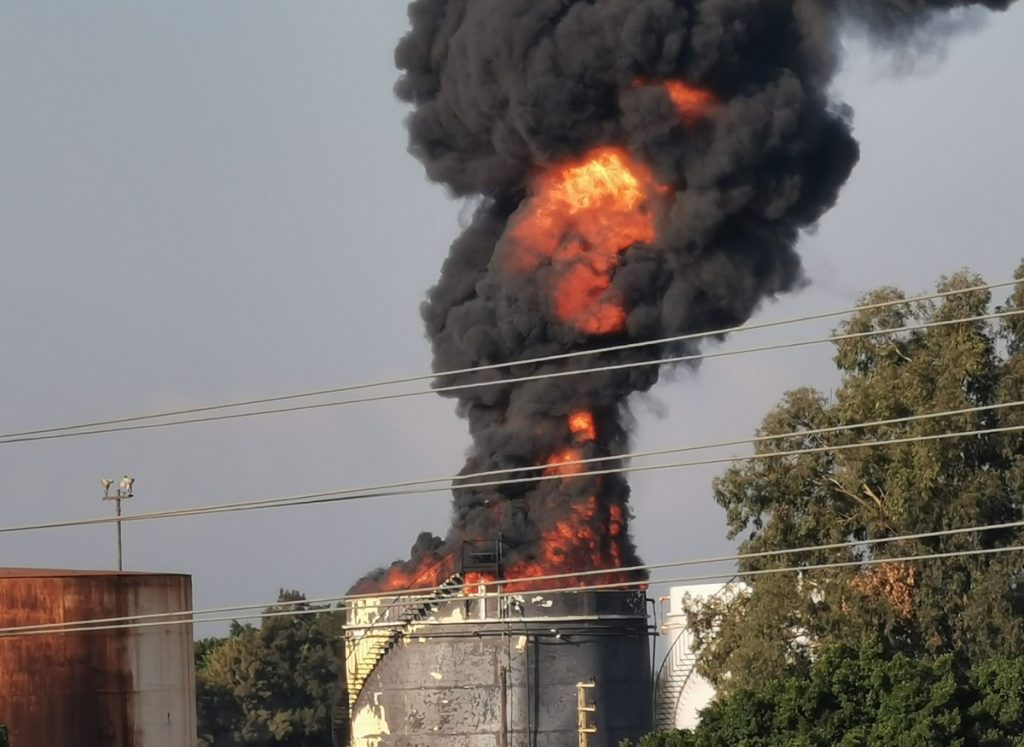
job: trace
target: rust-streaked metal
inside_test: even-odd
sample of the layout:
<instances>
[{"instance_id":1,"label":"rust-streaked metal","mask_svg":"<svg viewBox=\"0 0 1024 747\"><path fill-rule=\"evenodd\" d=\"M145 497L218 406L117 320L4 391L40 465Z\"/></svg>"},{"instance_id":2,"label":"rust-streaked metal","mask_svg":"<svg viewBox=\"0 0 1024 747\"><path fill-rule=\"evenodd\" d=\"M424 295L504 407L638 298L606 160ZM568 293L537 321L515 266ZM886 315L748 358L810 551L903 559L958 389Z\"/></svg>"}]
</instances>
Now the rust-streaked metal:
<instances>
[{"instance_id":1,"label":"rust-streaked metal","mask_svg":"<svg viewBox=\"0 0 1024 747\"><path fill-rule=\"evenodd\" d=\"M8 724L12 747L193 747L196 743L192 625L172 625L117 630L0 637L0 723ZM191 578L183 575L23 569L0 569L0 626L6 627L191 610Z\"/></svg>"}]
</instances>

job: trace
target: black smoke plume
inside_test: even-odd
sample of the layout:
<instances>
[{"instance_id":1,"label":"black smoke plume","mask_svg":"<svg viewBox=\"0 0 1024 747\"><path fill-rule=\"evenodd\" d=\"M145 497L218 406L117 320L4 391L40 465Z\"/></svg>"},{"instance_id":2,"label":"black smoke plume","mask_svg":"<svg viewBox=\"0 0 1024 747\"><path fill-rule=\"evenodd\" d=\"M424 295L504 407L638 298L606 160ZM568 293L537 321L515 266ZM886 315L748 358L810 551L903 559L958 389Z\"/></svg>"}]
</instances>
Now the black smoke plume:
<instances>
[{"instance_id":1,"label":"black smoke plume","mask_svg":"<svg viewBox=\"0 0 1024 747\"><path fill-rule=\"evenodd\" d=\"M745 322L764 299L797 287L803 280L796 244L802 230L809 228L834 204L859 156L848 109L826 93L840 60L839 26L855 22L894 44L928 27L937 14L980 6L1002 11L1012 0L845 0L413 0L409 6L411 29L397 46L398 96L413 107L408 122L411 152L452 195L483 198L471 223L456 241L422 309L438 372L719 329ZM669 193L658 216L656 240L634 245L621 255L611 282L628 315L623 330L612 335L588 335L558 320L552 311L552 272L545 266L529 274L510 272L501 260L510 226L540 172L605 145L620 147L650 168ZM506 571L543 561L545 572L585 570L600 564L630 566L639 561L627 530L629 488L621 475L455 490L453 526L446 539L420 536L412 560L370 575L356 589L382 588L389 576L425 585L433 565L451 570L464 540L503 540ZM580 447L587 458L628 451L628 395L649 390L659 378L657 365L520 383L471 388L453 393L474 440L463 474L543 464L573 440L566 417L582 408L593 413L599 438ZM695 349L678 343L437 379L444 386L635 362ZM684 122L663 88L637 81L679 81L712 94L717 103L699 122ZM592 537L551 560L549 542L551 526L567 518L588 525ZM596 510L576 510L590 495L598 498Z\"/></svg>"}]
</instances>

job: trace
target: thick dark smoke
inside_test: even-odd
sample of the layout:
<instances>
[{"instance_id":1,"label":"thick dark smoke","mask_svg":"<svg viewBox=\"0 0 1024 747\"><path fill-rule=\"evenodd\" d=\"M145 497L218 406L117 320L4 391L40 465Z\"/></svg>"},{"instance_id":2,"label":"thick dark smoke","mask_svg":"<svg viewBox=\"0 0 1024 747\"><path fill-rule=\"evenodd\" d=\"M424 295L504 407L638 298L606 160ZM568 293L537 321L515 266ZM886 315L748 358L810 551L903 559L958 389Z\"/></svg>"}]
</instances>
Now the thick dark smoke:
<instances>
[{"instance_id":1,"label":"thick dark smoke","mask_svg":"<svg viewBox=\"0 0 1024 747\"><path fill-rule=\"evenodd\" d=\"M873 32L889 39L905 39L914 35L922 29L940 31L944 25L932 26L932 22L941 21L942 16L954 15L980 8L996 11L1007 10L1015 0L979 0L975 2L964 2L960 0L846 0L842 9L849 19L867 24Z\"/></svg>"},{"instance_id":2,"label":"thick dark smoke","mask_svg":"<svg viewBox=\"0 0 1024 747\"><path fill-rule=\"evenodd\" d=\"M803 281L796 240L834 204L859 156L848 109L826 95L839 62L838 26L852 20L895 42L930 25L936 14L976 6L1004 10L1012 1L836 0L413 0L409 6L411 30L397 47L398 95L413 106L409 122L412 152L453 195L484 198L471 223L455 243L422 309L437 372L729 327L746 321L765 298L793 289ZM531 274L510 272L501 260L508 241L506 229L529 194L535 174L603 145L619 146L649 167L670 193L657 220L657 239L624 252L611 282L629 317L621 334L591 336L557 320L552 310L552 273L546 266ZM599 438L582 446L586 457L628 451L628 395L650 389L659 378L656 366L458 391L458 411L468 420L474 443L463 473L538 465L573 441L566 417L581 408L594 412ZM599 509L583 519L610 544L609 522L617 507L628 517L628 486L620 476L455 491L454 524L446 540L421 536L407 573L457 553L462 540L503 538L508 568L543 556L545 531L589 495L599 494ZM439 379L445 385L639 361L680 351L677 344ZM663 88L636 82L672 80L712 93L717 102L701 121L683 122ZM553 570L584 570L601 561L583 547L579 557L564 557ZM622 566L639 562L625 530L615 539ZM381 571L358 586L372 589Z\"/></svg>"}]
</instances>

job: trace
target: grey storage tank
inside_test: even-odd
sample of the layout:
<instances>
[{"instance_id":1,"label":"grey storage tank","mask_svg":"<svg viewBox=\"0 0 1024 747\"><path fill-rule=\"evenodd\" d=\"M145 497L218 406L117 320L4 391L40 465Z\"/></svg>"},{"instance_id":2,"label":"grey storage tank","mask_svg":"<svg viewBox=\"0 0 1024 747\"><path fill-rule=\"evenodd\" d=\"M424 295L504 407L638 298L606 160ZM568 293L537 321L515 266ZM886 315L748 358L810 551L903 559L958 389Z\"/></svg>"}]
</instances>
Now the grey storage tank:
<instances>
[{"instance_id":1,"label":"grey storage tank","mask_svg":"<svg viewBox=\"0 0 1024 747\"><path fill-rule=\"evenodd\" d=\"M576 589L544 593L497 594L495 584L462 587L462 576L455 576L436 594L349 600L345 664L348 710L341 739L356 747L564 747L577 744L589 747L616 747L623 738L636 739L652 730L651 661L645 592Z\"/></svg>"}]
</instances>

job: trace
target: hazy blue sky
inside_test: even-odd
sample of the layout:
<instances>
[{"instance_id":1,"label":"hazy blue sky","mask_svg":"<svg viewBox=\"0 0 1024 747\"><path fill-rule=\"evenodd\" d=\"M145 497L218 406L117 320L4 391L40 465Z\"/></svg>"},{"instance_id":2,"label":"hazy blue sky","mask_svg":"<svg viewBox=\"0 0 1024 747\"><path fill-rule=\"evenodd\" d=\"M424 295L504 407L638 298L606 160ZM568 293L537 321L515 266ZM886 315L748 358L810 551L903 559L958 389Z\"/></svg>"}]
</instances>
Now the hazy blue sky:
<instances>
[{"instance_id":1,"label":"hazy blue sky","mask_svg":"<svg viewBox=\"0 0 1024 747\"><path fill-rule=\"evenodd\" d=\"M346 384L428 370L429 354L417 312L424 291L434 282L463 207L426 182L419 164L406 154L402 107L393 97L392 47L406 26L402 0L347 2L0 2L0 432ZM924 292L940 274L968 265L992 282L1008 279L1024 252L1023 143L1024 8L1018 7L951 42L944 58L924 60L912 75L891 76L892 59L852 42L835 93L854 107L863 157L839 204L801 245L813 286L764 308L758 320L851 306L862 292L884 283ZM455 472L468 441L451 403L432 397L214 424L0 447L1 526L105 514L98 479L130 472L138 478L131 512L299 493ZM447 496L428 496L126 525L128 567L193 573L198 607L270 600L281 585L319 596L342 593L363 571L405 555L418 530L447 527ZM748 436L783 391L805 383L834 386L830 347L708 361L699 374L675 376L638 405L640 450ZM635 532L644 558L659 562L727 550L722 515L710 497L711 468L645 474L634 479ZM107 567L114 561L114 528L106 526L0 536L0 565ZM727 348L828 334L828 322L770 334L736 336Z\"/></svg>"}]
</instances>

